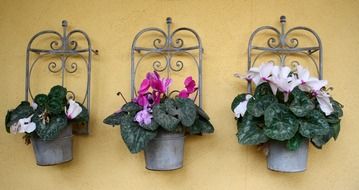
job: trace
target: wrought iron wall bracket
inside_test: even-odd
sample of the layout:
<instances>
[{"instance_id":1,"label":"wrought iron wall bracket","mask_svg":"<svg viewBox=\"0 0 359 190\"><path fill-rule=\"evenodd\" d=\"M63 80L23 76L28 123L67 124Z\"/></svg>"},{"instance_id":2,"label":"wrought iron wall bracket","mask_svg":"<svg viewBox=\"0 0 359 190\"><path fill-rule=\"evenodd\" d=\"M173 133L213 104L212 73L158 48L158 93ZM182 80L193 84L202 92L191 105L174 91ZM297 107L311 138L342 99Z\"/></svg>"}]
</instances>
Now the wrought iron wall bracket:
<instances>
[{"instance_id":1,"label":"wrought iron wall bracket","mask_svg":"<svg viewBox=\"0 0 359 190\"><path fill-rule=\"evenodd\" d=\"M76 57L83 61L87 72L86 79L86 90L85 95L82 101L77 100L86 106L90 114L91 70L92 54L98 54L98 50L92 49L90 38L87 33L81 30L76 30L68 31L68 22L63 19L62 24L63 29L62 34L53 30L44 30L34 35L30 40L27 47L26 56L26 68L25 91L25 100L34 99L31 89L31 85L30 83L33 70L41 58L47 58L60 60L60 62L52 61L48 62L48 70L53 73L61 73L61 85L64 86L65 73L75 73L78 68L78 64L75 62L69 63L68 60L71 57ZM41 37L48 37L45 41L50 39L48 48L43 49L34 47L34 42ZM73 126L73 130L74 134L89 134L89 129L88 125L77 128ZM85 47L79 47L78 41L74 39L79 39L80 35L85 41ZM70 90L68 95L74 99L76 98L75 93ZM75 35L79 35L76 38Z\"/></svg>"},{"instance_id":2,"label":"wrought iron wall bracket","mask_svg":"<svg viewBox=\"0 0 359 190\"><path fill-rule=\"evenodd\" d=\"M278 29L272 26L263 26L258 28L251 34L248 45L248 61L247 70L254 66L259 57L270 54L279 57L279 65L283 66L286 65L286 60L287 56L291 55L298 56L304 56L308 57L311 62L315 65L319 79L323 79L323 59L322 44L319 35L313 30L307 27L299 26L292 28L286 31L285 27L286 25L286 17L281 15L280 19L281 27L282 28ZM301 32L301 34L309 34L315 39L315 43L311 46L301 46L298 38L289 36L296 32ZM269 31L275 35L267 38L266 46L260 45L255 45L253 41L258 34L263 31ZM248 82L248 87L247 91L251 93L251 84L252 83ZM298 61L291 61L291 63L295 62L298 63Z\"/></svg>"},{"instance_id":3,"label":"wrought iron wall bracket","mask_svg":"<svg viewBox=\"0 0 359 190\"><path fill-rule=\"evenodd\" d=\"M174 62L172 58L175 55L187 56L191 58L195 63L197 71L198 79L198 89L197 93L198 101L200 108L202 105L202 62L203 50L201 40L198 34L192 29L185 27L178 28L172 31L171 28L172 20L169 16L166 20L167 30L165 31L159 28L154 27L146 28L137 33L133 41L131 49L131 98L134 98L136 94L136 88L135 83L137 70L144 58L150 55L156 55L161 56L165 58L165 64L158 60L152 62L152 70L159 72L165 72L168 78L172 72L177 72L181 71L184 66L184 62L180 60ZM138 45L139 38L146 33L158 34L162 37L156 37L150 41L152 41L152 46L146 47ZM183 39L183 38L177 36L177 34L181 32L189 32L196 41L196 45L186 46ZM167 96L177 91L177 89L171 92L167 92Z\"/></svg>"}]
</instances>

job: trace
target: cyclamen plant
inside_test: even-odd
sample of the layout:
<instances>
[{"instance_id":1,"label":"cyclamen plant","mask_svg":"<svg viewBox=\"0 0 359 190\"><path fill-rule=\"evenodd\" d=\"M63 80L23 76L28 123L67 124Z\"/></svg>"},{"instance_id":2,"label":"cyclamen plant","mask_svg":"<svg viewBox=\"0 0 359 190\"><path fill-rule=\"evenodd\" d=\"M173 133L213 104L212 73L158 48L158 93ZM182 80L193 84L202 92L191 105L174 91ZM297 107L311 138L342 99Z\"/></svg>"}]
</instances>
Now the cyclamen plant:
<instances>
[{"instance_id":1,"label":"cyclamen plant","mask_svg":"<svg viewBox=\"0 0 359 190\"><path fill-rule=\"evenodd\" d=\"M53 140L58 137L62 129L73 123L76 124L87 124L89 117L87 109L81 104L71 99L66 99L67 89L58 85L53 87L52 87L48 95L42 94L38 94L34 99L34 101L31 105L28 101L23 101L14 109L7 112L5 123L6 131L13 134L20 133L25 133L24 139L26 144L31 144L31 137L39 138L46 141Z\"/></svg>"},{"instance_id":2,"label":"cyclamen plant","mask_svg":"<svg viewBox=\"0 0 359 190\"><path fill-rule=\"evenodd\" d=\"M259 68L254 67L249 70L247 75L243 76L236 74L234 75L240 78L254 83L256 86L253 97L250 93L244 93L237 96L233 101L231 107L237 120L238 131L237 136L240 144L257 145L265 143L271 139L284 142L289 150L296 150L304 140L310 140L315 147L320 148L332 138L337 139L340 129L340 118L343 116L342 105L331 97L328 92L332 88L325 88L328 82L311 76L308 70L299 65L295 66L294 70L286 66L280 67L270 62L262 64Z\"/></svg>"},{"instance_id":3,"label":"cyclamen plant","mask_svg":"<svg viewBox=\"0 0 359 190\"><path fill-rule=\"evenodd\" d=\"M140 87L138 91L138 96L134 98L131 102L124 104L120 110L107 117L104 121L104 123L112 126L119 125L121 126L121 134L123 139L131 153L137 153L144 149L150 140L156 137L157 133L162 130L175 133L188 132L191 134L212 133L214 129L207 114L198 106L194 102L190 97L190 95L197 91L196 84L191 76L186 78L184 82L185 88L179 92L177 96L173 98L169 96L173 93L168 93L168 89L172 82L172 79L168 78L161 78L157 72L149 72L141 83Z\"/></svg>"}]
</instances>

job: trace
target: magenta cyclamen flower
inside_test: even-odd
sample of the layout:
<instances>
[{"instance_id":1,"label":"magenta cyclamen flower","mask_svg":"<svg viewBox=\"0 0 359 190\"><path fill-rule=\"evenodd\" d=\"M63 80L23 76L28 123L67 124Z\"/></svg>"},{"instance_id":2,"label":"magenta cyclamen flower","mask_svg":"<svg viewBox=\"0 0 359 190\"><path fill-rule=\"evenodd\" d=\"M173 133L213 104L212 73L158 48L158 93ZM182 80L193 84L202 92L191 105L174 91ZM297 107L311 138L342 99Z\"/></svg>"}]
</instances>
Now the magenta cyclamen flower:
<instances>
[{"instance_id":1,"label":"magenta cyclamen flower","mask_svg":"<svg viewBox=\"0 0 359 190\"><path fill-rule=\"evenodd\" d=\"M190 94L194 93L197 90L195 81L193 80L191 76L190 76L186 78L184 82L185 86L185 89L181 90L179 94L179 97L184 98L188 98Z\"/></svg>"},{"instance_id":2,"label":"magenta cyclamen flower","mask_svg":"<svg viewBox=\"0 0 359 190\"><path fill-rule=\"evenodd\" d=\"M154 103L160 103L161 95L165 93L172 82L172 80L168 78L165 78L161 79L158 73L155 71L156 72L151 72L147 73L146 77L147 78L142 81L138 92L138 97L133 100L143 107L151 105ZM150 86L153 90L153 92L148 92Z\"/></svg>"},{"instance_id":3,"label":"magenta cyclamen flower","mask_svg":"<svg viewBox=\"0 0 359 190\"><path fill-rule=\"evenodd\" d=\"M139 91L138 90L139 95L143 95L146 94L150 86L150 80L148 79L144 79L141 83Z\"/></svg>"},{"instance_id":4,"label":"magenta cyclamen flower","mask_svg":"<svg viewBox=\"0 0 359 190\"><path fill-rule=\"evenodd\" d=\"M168 78L162 78L164 79L152 80L151 83L151 87L152 87L154 91L156 91L160 93L166 93L166 92L168 88L172 82L172 80Z\"/></svg>"}]
</instances>

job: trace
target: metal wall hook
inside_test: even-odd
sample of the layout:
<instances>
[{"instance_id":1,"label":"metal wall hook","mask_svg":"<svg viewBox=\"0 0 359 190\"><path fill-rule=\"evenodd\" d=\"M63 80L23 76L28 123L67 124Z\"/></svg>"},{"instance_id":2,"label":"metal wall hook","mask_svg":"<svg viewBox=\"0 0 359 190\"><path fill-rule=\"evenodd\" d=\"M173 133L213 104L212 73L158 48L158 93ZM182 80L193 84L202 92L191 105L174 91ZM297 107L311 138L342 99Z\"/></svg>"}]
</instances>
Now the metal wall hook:
<instances>
[{"instance_id":1,"label":"metal wall hook","mask_svg":"<svg viewBox=\"0 0 359 190\"><path fill-rule=\"evenodd\" d=\"M64 87L65 73L71 74L76 72L78 67L77 62L70 62L68 61L70 57L75 57L80 58L81 62L83 61L87 71L86 88L85 97L80 102L85 105L90 113L91 77L92 54L98 55L98 50L92 49L91 42L87 33L81 30L76 30L68 31L68 21L64 20L60 23L63 29L62 34L53 30L44 30L34 35L30 40L27 47L26 56L26 67L25 90L25 100L34 99L31 89L30 81L33 70L42 58L51 59L48 63L48 70L53 73L61 73L61 85ZM32 43L42 36L48 36L50 40L41 44L49 43L48 48L34 48ZM79 34L85 41L86 47L79 47L77 41L71 37L75 34ZM89 134L88 125L85 129L76 132L82 134ZM69 89L69 91L75 99L75 93Z\"/></svg>"},{"instance_id":2,"label":"metal wall hook","mask_svg":"<svg viewBox=\"0 0 359 190\"><path fill-rule=\"evenodd\" d=\"M198 98L199 106L202 107L202 63L203 49L200 37L194 30L186 27L183 27L172 30L172 20L171 16L166 18L167 31L154 27L146 28L140 31L136 34L132 44L131 51L131 98L134 98L136 94L136 88L135 83L137 70L143 61L147 56L155 55L163 57L166 62L162 62L156 59L152 64L152 70L159 72L163 72L169 77L171 73L180 72L186 64L186 63L181 60L174 61L172 58L174 55L187 56L191 58L195 64L197 69L198 79ZM138 40L142 35L147 33L158 34L162 37L156 37L150 41L152 41L152 46L148 46L144 47L138 45ZM196 44L191 46L187 46L181 36L177 37L177 34L184 31L189 32L196 40ZM172 94L171 92L168 92L167 95Z\"/></svg>"},{"instance_id":3,"label":"metal wall hook","mask_svg":"<svg viewBox=\"0 0 359 190\"><path fill-rule=\"evenodd\" d=\"M313 30L309 28L301 26L294 27L288 30L285 29L287 21L285 16L281 16L280 21L281 27L278 29L272 26L263 26L258 28L251 34L248 45L248 49L247 53L248 59L248 63L247 68L248 70L255 65L258 58L264 55L273 55L278 57L280 61L279 65L283 66L287 64L286 59L289 55L304 56L308 57L311 62L315 65L319 79L323 79L323 59L322 44L319 35ZM298 31L302 32L306 34L310 34L316 39L316 43L311 46L301 46L299 39L294 37L289 37L289 35L293 33ZM253 41L259 32L263 31L269 31L275 34L275 36L272 35L268 37L267 41L266 46L253 44ZM252 92L251 91L251 84L252 83L248 82L248 93Z\"/></svg>"}]
</instances>

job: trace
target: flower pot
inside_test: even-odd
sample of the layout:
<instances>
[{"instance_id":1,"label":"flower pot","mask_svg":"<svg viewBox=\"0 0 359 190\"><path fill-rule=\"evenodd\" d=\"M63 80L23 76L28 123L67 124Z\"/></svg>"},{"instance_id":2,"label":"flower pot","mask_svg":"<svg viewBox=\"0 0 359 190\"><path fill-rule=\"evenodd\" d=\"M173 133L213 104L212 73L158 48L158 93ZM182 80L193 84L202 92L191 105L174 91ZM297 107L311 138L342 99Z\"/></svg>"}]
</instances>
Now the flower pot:
<instances>
[{"instance_id":1,"label":"flower pot","mask_svg":"<svg viewBox=\"0 0 359 190\"><path fill-rule=\"evenodd\" d=\"M184 133L172 133L164 131L160 131L154 139L150 141L148 145L144 149L146 165L146 168L150 170L173 170L183 167L184 141Z\"/></svg>"},{"instance_id":2,"label":"flower pot","mask_svg":"<svg viewBox=\"0 0 359 190\"><path fill-rule=\"evenodd\" d=\"M286 144L281 142L275 141L270 141L269 144L268 148L267 165L268 169L275 171L282 172L302 172L306 170L308 153L308 141L302 142L300 146L297 150L293 151L291 151L286 148Z\"/></svg>"},{"instance_id":3,"label":"flower pot","mask_svg":"<svg viewBox=\"0 0 359 190\"><path fill-rule=\"evenodd\" d=\"M70 124L69 126L62 130L60 134L55 140L49 141L45 141L38 138L32 138L31 140L36 159L37 165L44 166L60 164L66 162L70 161L73 159L72 154L72 128Z\"/></svg>"}]
</instances>

